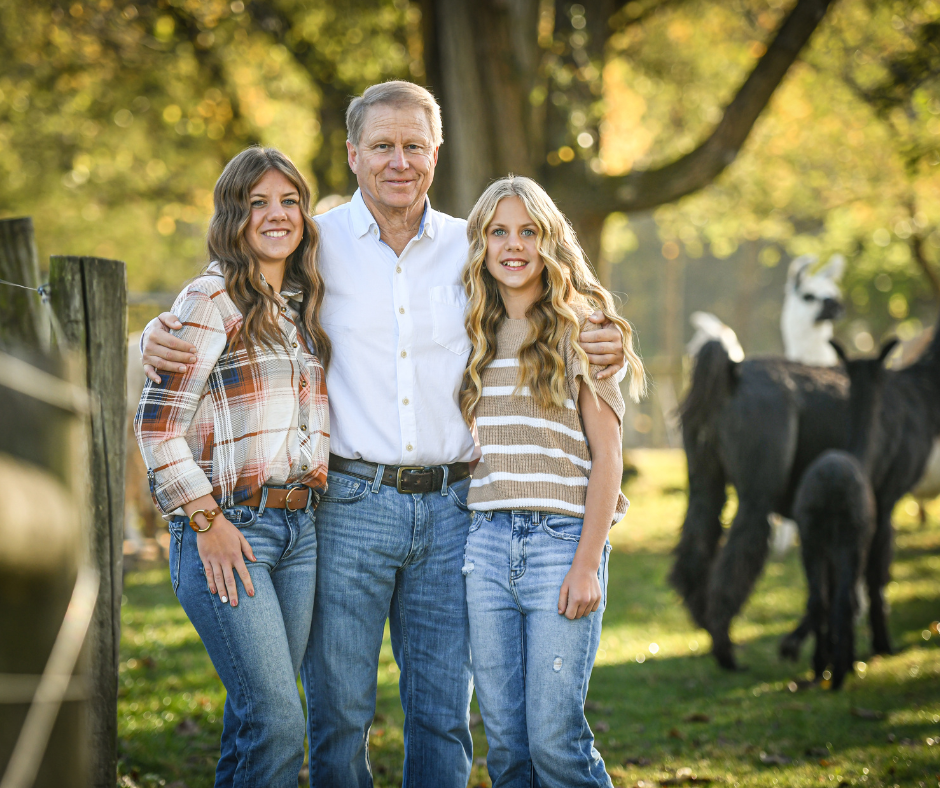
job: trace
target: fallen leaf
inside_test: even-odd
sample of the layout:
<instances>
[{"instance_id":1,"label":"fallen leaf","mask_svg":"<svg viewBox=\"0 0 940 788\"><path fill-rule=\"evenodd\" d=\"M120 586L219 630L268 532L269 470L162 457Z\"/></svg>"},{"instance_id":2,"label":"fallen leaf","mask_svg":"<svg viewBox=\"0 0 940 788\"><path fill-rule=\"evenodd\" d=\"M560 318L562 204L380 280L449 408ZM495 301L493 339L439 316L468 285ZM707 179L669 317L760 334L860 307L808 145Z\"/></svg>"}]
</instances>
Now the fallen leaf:
<instances>
[{"instance_id":1,"label":"fallen leaf","mask_svg":"<svg viewBox=\"0 0 940 788\"><path fill-rule=\"evenodd\" d=\"M861 719L872 720L879 720L884 719L885 715L883 711L868 709L860 707L853 707L851 710L851 714Z\"/></svg>"},{"instance_id":2,"label":"fallen leaf","mask_svg":"<svg viewBox=\"0 0 940 788\"><path fill-rule=\"evenodd\" d=\"M760 762L765 765L786 765L792 762L792 759L786 756L778 754L772 754L762 751L759 755Z\"/></svg>"},{"instance_id":3,"label":"fallen leaf","mask_svg":"<svg viewBox=\"0 0 940 788\"><path fill-rule=\"evenodd\" d=\"M594 724L593 728L595 732L602 733L607 733L610 729L610 725L603 721L599 721Z\"/></svg>"},{"instance_id":4,"label":"fallen leaf","mask_svg":"<svg viewBox=\"0 0 940 788\"><path fill-rule=\"evenodd\" d=\"M687 714L683 719L683 721L693 723L706 723L710 722L710 716L704 713L698 712Z\"/></svg>"},{"instance_id":5,"label":"fallen leaf","mask_svg":"<svg viewBox=\"0 0 940 788\"><path fill-rule=\"evenodd\" d=\"M817 762L822 766L827 766L832 765L830 761L826 759L821 759Z\"/></svg>"},{"instance_id":6,"label":"fallen leaf","mask_svg":"<svg viewBox=\"0 0 940 788\"><path fill-rule=\"evenodd\" d=\"M680 739L680 740L685 738L684 734L676 728L674 726L668 733L668 737L676 739Z\"/></svg>"}]
</instances>

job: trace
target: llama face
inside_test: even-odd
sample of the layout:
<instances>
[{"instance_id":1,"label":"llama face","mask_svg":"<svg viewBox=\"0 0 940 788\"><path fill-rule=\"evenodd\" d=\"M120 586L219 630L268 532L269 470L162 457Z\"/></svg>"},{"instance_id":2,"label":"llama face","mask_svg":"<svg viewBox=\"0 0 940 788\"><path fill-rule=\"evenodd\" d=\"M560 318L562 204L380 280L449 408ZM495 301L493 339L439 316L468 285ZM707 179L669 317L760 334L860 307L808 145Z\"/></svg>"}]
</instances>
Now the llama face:
<instances>
[{"instance_id":1,"label":"llama face","mask_svg":"<svg viewBox=\"0 0 940 788\"><path fill-rule=\"evenodd\" d=\"M812 255L803 255L793 260L790 266L787 279L781 325L786 355L789 359L812 365L834 365L837 359L827 341L833 336L832 321L840 317L844 310L839 282L843 273L845 261L841 255L834 255L824 267L815 273L809 273L818 258Z\"/></svg>"}]
</instances>

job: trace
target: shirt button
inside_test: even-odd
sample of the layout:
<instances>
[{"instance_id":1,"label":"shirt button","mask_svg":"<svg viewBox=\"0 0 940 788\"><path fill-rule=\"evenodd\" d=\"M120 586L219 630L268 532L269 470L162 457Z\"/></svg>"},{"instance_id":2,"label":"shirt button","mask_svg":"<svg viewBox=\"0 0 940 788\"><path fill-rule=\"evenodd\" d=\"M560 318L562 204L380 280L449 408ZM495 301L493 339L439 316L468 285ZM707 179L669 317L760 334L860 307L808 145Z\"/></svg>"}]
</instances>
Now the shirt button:
<instances>
[{"instance_id":1,"label":"shirt button","mask_svg":"<svg viewBox=\"0 0 940 788\"><path fill-rule=\"evenodd\" d=\"M308 469L308 465L303 465L301 469L303 471L307 471Z\"/></svg>"},{"instance_id":2,"label":"shirt button","mask_svg":"<svg viewBox=\"0 0 940 788\"><path fill-rule=\"evenodd\" d=\"M293 342L292 345L292 347L296 349L298 347L298 343L297 342Z\"/></svg>"},{"instance_id":3,"label":"shirt button","mask_svg":"<svg viewBox=\"0 0 940 788\"><path fill-rule=\"evenodd\" d=\"M401 353L401 357L403 358L407 357L407 351L402 351Z\"/></svg>"},{"instance_id":4,"label":"shirt button","mask_svg":"<svg viewBox=\"0 0 940 788\"><path fill-rule=\"evenodd\" d=\"M404 405L408 405L409 404L409 400L408 398L404 398L402 401L402 402Z\"/></svg>"},{"instance_id":5,"label":"shirt button","mask_svg":"<svg viewBox=\"0 0 940 788\"><path fill-rule=\"evenodd\" d=\"M406 446L406 450L410 452L411 451L413 450L413 446L411 444L407 444Z\"/></svg>"},{"instance_id":6,"label":"shirt button","mask_svg":"<svg viewBox=\"0 0 940 788\"><path fill-rule=\"evenodd\" d=\"M300 427L301 431L305 431L307 430L307 426L306 424L302 424Z\"/></svg>"},{"instance_id":7,"label":"shirt button","mask_svg":"<svg viewBox=\"0 0 940 788\"><path fill-rule=\"evenodd\" d=\"M402 272L402 268L399 266L397 266L396 269L396 273L400 273Z\"/></svg>"},{"instance_id":8,"label":"shirt button","mask_svg":"<svg viewBox=\"0 0 940 788\"><path fill-rule=\"evenodd\" d=\"M405 312L404 306L399 308L399 313L402 314L406 313Z\"/></svg>"},{"instance_id":9,"label":"shirt button","mask_svg":"<svg viewBox=\"0 0 940 788\"><path fill-rule=\"evenodd\" d=\"M301 381L301 386L302 388L307 386L307 382L304 380Z\"/></svg>"},{"instance_id":10,"label":"shirt button","mask_svg":"<svg viewBox=\"0 0 940 788\"><path fill-rule=\"evenodd\" d=\"M286 306L282 306L280 309L280 310L282 313L286 313L287 312L287 308Z\"/></svg>"}]
</instances>

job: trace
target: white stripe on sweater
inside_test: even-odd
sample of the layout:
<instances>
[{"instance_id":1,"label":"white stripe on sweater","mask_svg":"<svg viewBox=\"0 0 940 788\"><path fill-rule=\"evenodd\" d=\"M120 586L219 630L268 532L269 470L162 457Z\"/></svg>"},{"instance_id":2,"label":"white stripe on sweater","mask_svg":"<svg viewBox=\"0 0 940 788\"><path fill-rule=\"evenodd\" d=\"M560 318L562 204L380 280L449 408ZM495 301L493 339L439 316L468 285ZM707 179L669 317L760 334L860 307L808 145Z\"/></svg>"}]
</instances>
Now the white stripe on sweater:
<instances>
[{"instance_id":1,"label":"white stripe on sweater","mask_svg":"<svg viewBox=\"0 0 940 788\"><path fill-rule=\"evenodd\" d=\"M482 396L513 396L516 392L516 386L484 386L482 390ZM519 396L531 396L531 390L527 387L523 387L517 391ZM564 407L570 410L575 409L575 404L573 400L569 398L564 401Z\"/></svg>"},{"instance_id":2,"label":"white stripe on sweater","mask_svg":"<svg viewBox=\"0 0 940 788\"><path fill-rule=\"evenodd\" d=\"M533 454L556 458L563 458L574 464L587 470L591 470L592 464L590 460L584 460L574 455L565 452L559 448L548 448L535 445L508 445L486 444L481 447L484 458L491 454L507 454L512 455Z\"/></svg>"},{"instance_id":3,"label":"white stripe on sweater","mask_svg":"<svg viewBox=\"0 0 940 788\"><path fill-rule=\"evenodd\" d=\"M518 358L506 358L504 359L496 359L487 364L488 368L513 367L519 366Z\"/></svg>"},{"instance_id":4,"label":"white stripe on sweater","mask_svg":"<svg viewBox=\"0 0 940 788\"><path fill-rule=\"evenodd\" d=\"M525 498L517 498L515 499L502 499L472 504L471 509L475 511L489 511L513 509L521 509L530 510L535 509L556 508L583 515L586 507L555 499Z\"/></svg>"},{"instance_id":5,"label":"white stripe on sweater","mask_svg":"<svg viewBox=\"0 0 940 788\"><path fill-rule=\"evenodd\" d=\"M543 428L562 433L578 441L584 441L584 435L578 430L574 430L551 420L515 415L497 416L480 417L476 419L478 426L495 426L516 425L529 426L535 428Z\"/></svg>"},{"instance_id":6,"label":"white stripe on sweater","mask_svg":"<svg viewBox=\"0 0 940 788\"><path fill-rule=\"evenodd\" d=\"M471 487L482 487L495 482L504 481L519 483L535 483L539 482L567 486L587 486L588 478L583 476L569 477L546 473L524 473L502 472L493 472L485 477L471 480Z\"/></svg>"}]
</instances>

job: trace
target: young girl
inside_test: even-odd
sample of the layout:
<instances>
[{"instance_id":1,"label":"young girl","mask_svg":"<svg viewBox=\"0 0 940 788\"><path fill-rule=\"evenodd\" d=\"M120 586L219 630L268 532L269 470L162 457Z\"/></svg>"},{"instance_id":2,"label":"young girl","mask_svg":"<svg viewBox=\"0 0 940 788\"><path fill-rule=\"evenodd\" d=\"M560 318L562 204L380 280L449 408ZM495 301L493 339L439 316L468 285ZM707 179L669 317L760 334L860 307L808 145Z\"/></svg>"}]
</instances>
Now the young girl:
<instances>
[{"instance_id":1,"label":"young girl","mask_svg":"<svg viewBox=\"0 0 940 788\"><path fill-rule=\"evenodd\" d=\"M172 310L183 326L175 335L195 346L196 361L181 372L164 374L161 384L148 383L141 397L135 428L157 506L171 522L170 570L174 590L203 642L227 690L216 785L295 788L303 760L305 723L295 679L308 641L314 599L317 546L313 509L327 478L329 423L324 374L331 348L317 318L324 288L316 266L318 232L310 217L310 189L292 162L279 151L254 147L242 152L228 164L215 186L215 210L208 232L209 267L179 295Z\"/></svg>"},{"instance_id":2,"label":"young girl","mask_svg":"<svg viewBox=\"0 0 940 788\"><path fill-rule=\"evenodd\" d=\"M622 468L621 425L624 403L614 379L596 380L577 338L587 315L599 307L623 332L631 395L636 399L644 392L644 369L632 346L632 329L614 310L612 299L590 271L572 229L542 187L526 177L508 177L493 183L481 196L468 219L470 258L463 276L469 299L466 327L474 345L461 392L461 408L468 423L475 423L482 451L467 500L473 515L464 564L475 684L489 745L487 764L494 788L612 786L582 710L600 637L606 594L609 527L625 514L628 503L620 491Z\"/></svg>"}]
</instances>

